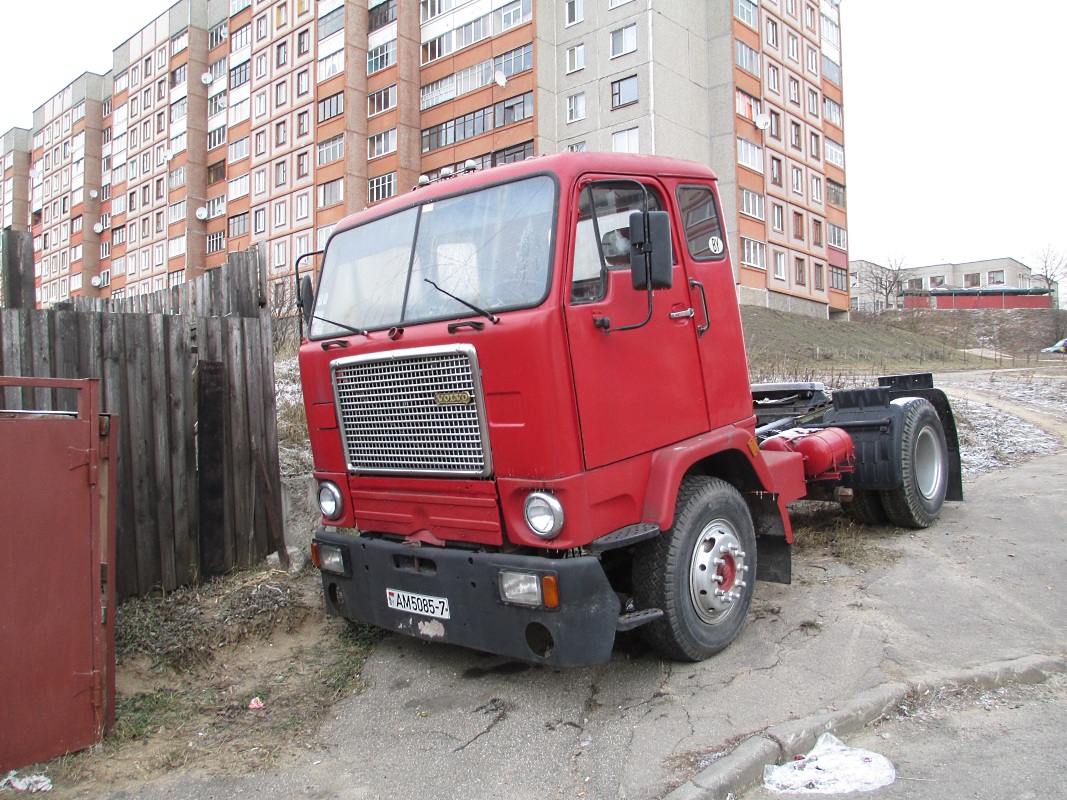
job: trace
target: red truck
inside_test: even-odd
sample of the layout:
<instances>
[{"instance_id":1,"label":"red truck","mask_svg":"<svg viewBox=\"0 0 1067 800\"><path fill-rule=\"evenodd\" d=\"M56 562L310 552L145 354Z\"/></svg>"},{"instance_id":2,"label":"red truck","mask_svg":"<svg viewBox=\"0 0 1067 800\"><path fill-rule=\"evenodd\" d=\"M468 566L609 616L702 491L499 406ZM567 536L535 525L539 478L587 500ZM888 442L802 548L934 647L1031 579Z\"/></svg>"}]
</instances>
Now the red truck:
<instances>
[{"instance_id":1,"label":"red truck","mask_svg":"<svg viewBox=\"0 0 1067 800\"><path fill-rule=\"evenodd\" d=\"M318 284L298 277L304 325L299 362L323 522L311 544L329 612L393 631L545 664L576 666L608 661L617 633L637 628L667 658L700 661L728 646L742 628L757 579L789 583L792 533L787 503L804 498L840 501L863 521L923 527L933 523L945 499L962 499L958 442L950 405L927 374L882 378L879 387L830 393L817 383L750 386L733 270L714 172L693 162L652 156L568 152L482 170L467 169L352 215L337 226L323 252Z\"/></svg>"}]
</instances>

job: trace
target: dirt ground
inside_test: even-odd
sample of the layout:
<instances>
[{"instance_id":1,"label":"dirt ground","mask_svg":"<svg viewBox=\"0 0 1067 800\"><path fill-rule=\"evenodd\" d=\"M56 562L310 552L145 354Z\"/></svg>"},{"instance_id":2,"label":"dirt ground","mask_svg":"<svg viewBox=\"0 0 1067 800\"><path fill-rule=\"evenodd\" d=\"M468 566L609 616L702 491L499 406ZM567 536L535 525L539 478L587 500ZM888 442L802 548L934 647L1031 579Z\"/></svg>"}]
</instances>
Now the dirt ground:
<instances>
[{"instance_id":1,"label":"dirt ground","mask_svg":"<svg viewBox=\"0 0 1067 800\"><path fill-rule=\"evenodd\" d=\"M324 615L318 572L309 568L294 574L264 567L161 597L131 601L121 606L118 617L117 725L105 742L93 749L20 770L21 776L40 774L52 779L56 798L99 797L175 770L193 770L213 774L241 774L281 765L298 753L322 747L317 731L327 711L341 698L362 690L359 670L380 634ZM1003 468L1062 448L1067 442L1067 361L1025 370L982 370L939 376L938 382L954 398L966 475ZM799 549L810 557L878 560L859 528L835 507L813 504L795 510Z\"/></svg>"}]
</instances>

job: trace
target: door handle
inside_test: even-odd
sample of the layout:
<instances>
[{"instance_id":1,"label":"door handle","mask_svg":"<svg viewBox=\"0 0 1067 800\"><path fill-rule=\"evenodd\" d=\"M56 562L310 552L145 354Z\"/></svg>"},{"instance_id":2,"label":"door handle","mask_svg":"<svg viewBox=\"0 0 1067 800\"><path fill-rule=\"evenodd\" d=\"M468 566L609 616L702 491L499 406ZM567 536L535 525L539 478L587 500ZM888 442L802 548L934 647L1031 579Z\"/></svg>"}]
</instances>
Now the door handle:
<instances>
[{"instance_id":1,"label":"door handle","mask_svg":"<svg viewBox=\"0 0 1067 800\"><path fill-rule=\"evenodd\" d=\"M705 321L704 325L697 325L697 331L698 337L702 337L704 333L708 331L710 327L710 321L704 285L692 278L690 278L689 283L690 287L699 290Z\"/></svg>"},{"instance_id":2,"label":"door handle","mask_svg":"<svg viewBox=\"0 0 1067 800\"><path fill-rule=\"evenodd\" d=\"M684 310L673 312L669 314L670 319L674 319L691 318L695 316L695 312L693 308L689 308Z\"/></svg>"}]
</instances>

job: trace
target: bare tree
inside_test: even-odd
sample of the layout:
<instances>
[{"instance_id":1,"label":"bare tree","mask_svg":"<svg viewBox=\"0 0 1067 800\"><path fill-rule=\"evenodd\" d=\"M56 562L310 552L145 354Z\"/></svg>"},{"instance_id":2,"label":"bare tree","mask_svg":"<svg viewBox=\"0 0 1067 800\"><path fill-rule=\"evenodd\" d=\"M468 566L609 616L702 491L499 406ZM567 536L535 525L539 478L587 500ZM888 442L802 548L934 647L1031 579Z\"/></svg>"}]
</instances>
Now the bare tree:
<instances>
[{"instance_id":1,"label":"bare tree","mask_svg":"<svg viewBox=\"0 0 1067 800\"><path fill-rule=\"evenodd\" d=\"M1043 288L1053 289L1052 284L1062 282L1067 276L1067 252L1048 243L1034 256L1038 266L1032 270L1031 277L1032 281L1040 282Z\"/></svg>"},{"instance_id":2,"label":"bare tree","mask_svg":"<svg viewBox=\"0 0 1067 800\"><path fill-rule=\"evenodd\" d=\"M904 257L890 257L887 267L871 263L871 267L857 277L863 294L871 298L874 313L903 307L903 293L908 287L908 282L916 269L906 267Z\"/></svg>"}]
</instances>

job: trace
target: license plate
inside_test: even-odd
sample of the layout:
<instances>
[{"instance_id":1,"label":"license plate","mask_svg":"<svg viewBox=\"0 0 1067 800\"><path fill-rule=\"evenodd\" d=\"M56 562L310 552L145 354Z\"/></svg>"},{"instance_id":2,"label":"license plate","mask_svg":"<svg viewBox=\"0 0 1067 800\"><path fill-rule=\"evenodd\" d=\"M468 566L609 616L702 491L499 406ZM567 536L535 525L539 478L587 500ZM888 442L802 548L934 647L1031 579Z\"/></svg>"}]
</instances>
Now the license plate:
<instances>
[{"instance_id":1,"label":"license plate","mask_svg":"<svg viewBox=\"0 0 1067 800\"><path fill-rule=\"evenodd\" d=\"M404 591L386 588L388 607L398 610L441 619L450 619L449 602L447 598L417 594Z\"/></svg>"}]
</instances>

